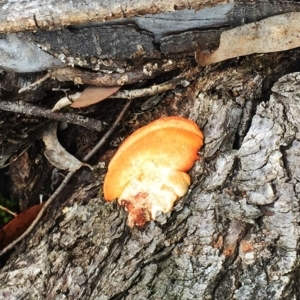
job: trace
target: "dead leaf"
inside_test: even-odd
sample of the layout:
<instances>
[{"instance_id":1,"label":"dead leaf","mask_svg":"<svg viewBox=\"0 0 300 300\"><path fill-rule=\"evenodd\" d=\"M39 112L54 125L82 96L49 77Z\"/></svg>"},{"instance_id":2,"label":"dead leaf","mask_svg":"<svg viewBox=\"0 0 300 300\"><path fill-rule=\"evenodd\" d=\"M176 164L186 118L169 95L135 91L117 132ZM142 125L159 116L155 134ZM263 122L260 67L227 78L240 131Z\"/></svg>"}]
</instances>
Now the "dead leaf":
<instances>
[{"instance_id":1,"label":"dead leaf","mask_svg":"<svg viewBox=\"0 0 300 300\"><path fill-rule=\"evenodd\" d=\"M88 106L99 102L107 98L116 92L121 88L120 86L106 87L89 86L84 90L79 98L69 106L75 108L79 108Z\"/></svg>"},{"instance_id":2,"label":"dead leaf","mask_svg":"<svg viewBox=\"0 0 300 300\"><path fill-rule=\"evenodd\" d=\"M2 152L0 156L0 169L5 167L7 166L6 162L10 157L24 146L23 144L10 144L2 146L1 152ZM24 148L27 149L27 148L28 147Z\"/></svg>"},{"instance_id":3,"label":"dead leaf","mask_svg":"<svg viewBox=\"0 0 300 300\"><path fill-rule=\"evenodd\" d=\"M71 172L75 172L75 171L83 166L87 166L92 169L89 165L80 161L64 149L59 142L57 138L57 122L52 122L46 129L43 133L43 140L47 149L43 152L45 156L52 165L59 169L66 170Z\"/></svg>"},{"instance_id":4,"label":"dead leaf","mask_svg":"<svg viewBox=\"0 0 300 300\"><path fill-rule=\"evenodd\" d=\"M38 205L36 205L26 210L18 215L7 224L0 230L0 249L2 249L8 245L24 233L26 230L34 220L42 208L44 206L45 202Z\"/></svg>"},{"instance_id":5,"label":"dead leaf","mask_svg":"<svg viewBox=\"0 0 300 300\"><path fill-rule=\"evenodd\" d=\"M289 50L300 46L299 32L300 20L300 13L294 12L279 15L265 19L259 22L255 22L223 32L221 35L219 48L215 51L211 53L200 50L196 51L196 58L200 66L206 66L210 64L226 60L232 58L257 53L264 53Z\"/></svg>"}]
</instances>

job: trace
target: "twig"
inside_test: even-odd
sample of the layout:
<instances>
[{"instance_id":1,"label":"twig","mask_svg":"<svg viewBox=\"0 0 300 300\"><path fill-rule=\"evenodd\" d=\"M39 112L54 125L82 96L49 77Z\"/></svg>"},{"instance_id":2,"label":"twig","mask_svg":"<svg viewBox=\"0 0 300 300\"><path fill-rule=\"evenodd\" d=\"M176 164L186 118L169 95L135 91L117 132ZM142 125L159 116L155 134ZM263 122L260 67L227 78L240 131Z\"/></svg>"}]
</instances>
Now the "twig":
<instances>
[{"instance_id":1,"label":"twig","mask_svg":"<svg viewBox=\"0 0 300 300\"><path fill-rule=\"evenodd\" d=\"M95 153L99 151L99 150L106 141L107 143L107 140L112 133L123 117L129 107L131 103L131 101L128 101L128 102L124 107L115 121L112 126L104 135L94 148L84 157L83 162L87 162Z\"/></svg>"},{"instance_id":2,"label":"twig","mask_svg":"<svg viewBox=\"0 0 300 300\"><path fill-rule=\"evenodd\" d=\"M30 234L41 219L47 209L60 193L71 179L76 172L69 172L60 185L52 195L47 201L35 219L23 234L18 238L11 243L0 252L0 257L6 253L10 250L16 245ZM83 159L84 162L87 162L100 148L104 144L115 129L123 116L126 112L130 105L130 100L124 107L115 121L105 135L101 139L97 144Z\"/></svg>"},{"instance_id":3,"label":"twig","mask_svg":"<svg viewBox=\"0 0 300 300\"><path fill-rule=\"evenodd\" d=\"M115 93L111 96L108 98L119 98L132 100L137 98L153 96L159 94L166 92L166 91L174 89L177 85L181 83L181 81L186 79L182 76L178 76L168 81L161 84L151 86L151 87L141 89L131 90L125 90Z\"/></svg>"},{"instance_id":4,"label":"twig","mask_svg":"<svg viewBox=\"0 0 300 300\"><path fill-rule=\"evenodd\" d=\"M0 101L0 110L8 111L18 113L25 114L38 117L43 117L59 121L64 121L85 127L89 129L101 132L102 130L102 123L101 121L78 115L70 113L52 112L51 109L47 109L40 107L27 103L22 103L6 101Z\"/></svg>"},{"instance_id":5,"label":"twig","mask_svg":"<svg viewBox=\"0 0 300 300\"><path fill-rule=\"evenodd\" d=\"M33 89L37 88L45 81L49 78L51 78L51 73L48 73L40 79L29 85L20 89L18 92L19 93L20 93L30 90L35 90Z\"/></svg>"},{"instance_id":6,"label":"twig","mask_svg":"<svg viewBox=\"0 0 300 300\"><path fill-rule=\"evenodd\" d=\"M18 215L7 208L2 206L3 205L0 205L0 209L1 209L6 212L10 214L15 217Z\"/></svg>"}]
</instances>

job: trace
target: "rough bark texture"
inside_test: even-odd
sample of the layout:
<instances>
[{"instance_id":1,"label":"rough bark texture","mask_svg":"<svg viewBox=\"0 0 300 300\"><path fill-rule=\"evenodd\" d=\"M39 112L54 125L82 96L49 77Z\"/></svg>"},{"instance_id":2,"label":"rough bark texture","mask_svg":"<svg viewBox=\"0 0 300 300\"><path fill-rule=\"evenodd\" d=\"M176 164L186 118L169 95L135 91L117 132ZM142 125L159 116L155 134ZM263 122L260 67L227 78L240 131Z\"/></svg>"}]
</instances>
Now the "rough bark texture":
<instances>
[{"instance_id":1,"label":"rough bark texture","mask_svg":"<svg viewBox=\"0 0 300 300\"><path fill-rule=\"evenodd\" d=\"M269 1L265 0L249 1L197 1L184 2L180 1L160 1L154 5L140 1L120 1L112 5L103 1L77 1L54 1L37 4L31 1L1 3L2 13L0 20L0 32L3 33L0 40L0 65L3 69L20 73L41 71L65 65L76 65L106 72L124 72L134 65L139 65L146 59L159 58L172 55L184 55L191 54L198 49L213 49L218 46L220 35L223 30L259 20L273 15L300 10L300 4L296 1ZM26 29L35 33L24 33Z\"/></svg>"},{"instance_id":2,"label":"rough bark texture","mask_svg":"<svg viewBox=\"0 0 300 300\"><path fill-rule=\"evenodd\" d=\"M39 28L50 28L98 21L102 22L113 19L122 18L128 18L137 15L152 14L190 8L197 9L208 6L212 6L218 4L231 2L232 1L216 0L212 1L204 0L198 1L194 0L188 1L177 0L165 1L160 1L151 3L145 0L140 1L134 0L118 0L113 3L108 0L99 1L95 0L91 1L84 1L76 0L71 2L66 0L36 1L22 0L24 1L2 1L1 8L0 31L5 32L32 30Z\"/></svg>"},{"instance_id":3,"label":"rough bark texture","mask_svg":"<svg viewBox=\"0 0 300 300\"><path fill-rule=\"evenodd\" d=\"M299 149L300 139L299 72L277 79L298 66L294 63L299 54L296 50L288 53L254 56L221 64L212 68L200 69L190 82L191 86L181 86L166 95L159 109L152 108L143 114L156 118L161 115L178 114L194 119L205 134L205 144L200 153L201 158L190 172L193 182L189 194L178 202L171 213L159 216L143 228L129 228L126 224L126 212L115 203L105 203L101 194L104 169L101 160L94 173L96 181L79 188L69 185L67 200L62 195L56 204L50 208L42 223L38 225L33 234L13 251L1 258L7 262L0 272L0 299L78 299L82 300L199 299L273 299L299 299L299 191ZM9 35L36 43L52 55L74 58L74 64L108 72L139 70L145 61L175 59L174 43L179 43L180 55L187 56L199 46L209 47L218 44L218 32L184 31L168 35L168 26L165 33L148 31L136 20L126 36L123 22L97 26L65 28L50 32L42 31ZM254 1L228 4L217 8L230 22L216 22L216 28L222 29L285 11L297 11L299 4L293 1L287 2ZM40 7L31 1L32 10L27 9L21 31L38 25L43 27L76 23L80 21L98 21L106 18L103 1L96 17L96 5L93 1L86 5L92 15L86 15L81 2L72 2L78 14L74 23L58 18L54 9L48 10L52 2ZM106 57L97 47L104 49L108 44L96 43L94 37L116 32L116 39L124 35L121 45L131 44L121 58L116 50L120 46L107 47ZM131 14L129 8L138 13L145 12L144 2L138 2L113 7L114 18ZM16 30L16 20L21 21L11 13L12 23L7 24L8 17L0 19L0 30ZM174 9L174 2L162 1L155 5L156 9L153 13ZM17 12L17 2L1 3L3 11ZM186 3L176 2L179 8L193 7L194 2ZM86 44L91 43L92 47L80 47L79 42L86 37ZM66 2L60 2L60 13L64 11ZM185 44L192 34L195 43ZM200 45L197 40L207 36ZM265 93L272 87L271 96ZM159 47L152 41L159 41ZM30 2L24 1L25 8ZM205 28L215 28L211 24Z\"/></svg>"},{"instance_id":4,"label":"rough bark texture","mask_svg":"<svg viewBox=\"0 0 300 300\"><path fill-rule=\"evenodd\" d=\"M189 104L189 117L197 121L205 136L205 146L201 152L201 159L192 170L193 186L188 196L178 202L171 214L159 216L157 221L149 223L144 229L130 229L126 224L126 212L114 203L105 203L100 195L95 198L95 192L101 188L101 176L96 182L77 191L64 205L69 210L62 212L62 207L52 210L47 222L41 225L25 246L19 248L3 268L0 275L1 296L5 299L127 299L296 299L299 295L297 290L299 261L297 251L299 238L298 169L298 139L299 115L297 86L300 75L288 75L275 84L270 100L259 103L252 118L251 112L254 100L261 97L264 75L246 72L241 68L237 69L229 68L224 71L211 72L201 75L193 87L194 98Z\"/></svg>"}]
</instances>

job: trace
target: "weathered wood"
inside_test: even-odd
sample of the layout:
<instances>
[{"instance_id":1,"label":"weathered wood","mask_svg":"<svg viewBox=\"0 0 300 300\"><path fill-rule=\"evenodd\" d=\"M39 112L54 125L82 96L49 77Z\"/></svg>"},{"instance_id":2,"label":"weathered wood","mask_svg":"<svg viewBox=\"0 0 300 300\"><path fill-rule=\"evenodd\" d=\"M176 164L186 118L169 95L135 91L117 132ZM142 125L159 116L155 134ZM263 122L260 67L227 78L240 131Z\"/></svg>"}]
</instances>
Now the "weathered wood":
<instances>
[{"instance_id":1,"label":"weathered wood","mask_svg":"<svg viewBox=\"0 0 300 300\"><path fill-rule=\"evenodd\" d=\"M203 7L212 6L217 4L230 2L225 0L215 0L211 1L205 0L198 1L194 0L188 1L179 0L161 1L152 4L145 0L119 0L112 2L108 0L79 1L57 0L49 0L35 1L24 0L22 1L2 1L0 5L2 13L0 19L0 32L15 32L40 29L45 28L49 29L56 27L94 22L104 22L108 20L112 20L122 18L129 18L137 15L154 14L165 12L192 8L197 10Z\"/></svg>"},{"instance_id":2,"label":"weathered wood","mask_svg":"<svg viewBox=\"0 0 300 300\"><path fill-rule=\"evenodd\" d=\"M298 247L299 241L299 118L298 97L299 75L288 75L273 86L271 98L264 94L277 79L294 67L300 52L296 50L284 54L273 54L233 60L207 69L197 68L187 59L193 75L189 82L166 94L158 105L141 114L139 105L134 107L134 114L121 125L145 123L162 115L182 115L196 121L205 134L205 145L200 153L201 159L190 172L193 183L189 195L179 201L171 213L159 216L143 228L130 229L126 224L126 212L114 203L105 203L100 192L105 171L102 158L94 170L95 181L86 186L77 187L75 179L66 191L49 209L43 221L27 239L12 252L1 258L2 268L0 274L0 299L78 299L82 300L99 299L154 299L233 299L246 300L267 299L282 300L299 298L298 276L300 264ZM17 65L18 72L45 70L59 65L63 58L65 64L72 64L107 73L86 72L88 79L95 79L100 73L106 80L118 78L121 72L131 72L132 84L137 73L149 62L167 63L171 59L179 63L178 56L189 57L199 47L216 48L222 30L280 13L300 10L298 1L237 1L225 3L220 1L163 1L153 4L142 1L121 1L123 5L110 1L43 1L1 2L0 31L5 33L0 43L0 50L7 54L18 45L27 44L30 53L47 52L50 63L43 65L19 57L17 51L12 51L18 62L6 62L8 69ZM147 85L160 82L145 75L142 79ZM86 70L82 68L70 73L80 74ZM27 76L15 76L15 83L20 78L24 81ZM114 114L114 108L105 114ZM29 32L11 33L25 30Z\"/></svg>"},{"instance_id":3,"label":"weathered wood","mask_svg":"<svg viewBox=\"0 0 300 300\"><path fill-rule=\"evenodd\" d=\"M236 1L216 0L212 1L202 0L200 1L192 0L188 2L180 0L164 1L160 1L153 5L147 1L136 1L122 0L114 1L113 5L110 1L99 1L95 0L87 2L77 1L48 0L36 1L23 0L18 2L12 1L2 1L0 5L2 13L0 17L0 32L7 33L25 31L33 31L41 29L51 29L58 27L73 25L79 25L97 22L101 23L113 20L119 23L135 23L142 29L153 32L160 38L171 30L175 32L180 31L184 31L199 27L206 28L229 26L233 24L238 25L255 21L275 14L299 10L299 3L296 1L270 1L266 0L246 1Z\"/></svg>"},{"instance_id":4,"label":"weathered wood","mask_svg":"<svg viewBox=\"0 0 300 300\"><path fill-rule=\"evenodd\" d=\"M188 7L179 1L172 2L162 1L155 5L155 11L150 4L145 10L146 3L138 1L130 4L123 0L111 6L104 2L93 1L85 4L66 1L60 1L59 9L55 8L55 1L37 6L32 2L23 1L22 14L18 3L12 2L1 4L4 13L0 17L0 32L5 33L0 41L0 50L2 54L0 60L0 65L3 69L18 72L32 72L50 69L66 64L91 68L97 70L115 71L119 67L124 68L127 60L134 60L136 65L143 59L157 58L166 55L179 54L184 55L191 54L198 49L213 49L218 46L220 34L223 30L259 20L274 15L294 11L300 11L300 3L296 1L275 1L271 2L266 0L248 1L236 1L225 4L220 1L201 1L190 1ZM115 61L113 66L108 67L106 60L111 59ZM12 35L13 31L24 32ZM23 33L29 30L35 33Z\"/></svg>"},{"instance_id":5,"label":"weathered wood","mask_svg":"<svg viewBox=\"0 0 300 300\"><path fill-rule=\"evenodd\" d=\"M200 154L201 158L191 172L194 184L189 195L178 202L172 213L158 216L157 221L150 223L141 229L127 227L125 211L114 203L105 203L100 195L96 196L102 182L97 181L75 192L64 205L69 210L63 212L59 205L51 210L44 223L38 227L31 239L13 254L0 274L0 297L33 299L226 299L297 299L295 270L300 266L297 251L299 212L297 194L298 169L295 164L298 159L298 138L297 131L300 113L291 109L298 101L297 87L298 77L291 76L275 84L270 101L260 103L253 117L252 112L256 100L262 96L264 82L268 77L262 72L245 71L245 67L235 67L222 70L215 70L201 74L181 99L189 99L185 106L184 114L198 123L205 135L205 146ZM277 68L287 66L285 61L278 60ZM276 54L269 56L275 61ZM176 109L175 103L169 109Z\"/></svg>"}]
</instances>

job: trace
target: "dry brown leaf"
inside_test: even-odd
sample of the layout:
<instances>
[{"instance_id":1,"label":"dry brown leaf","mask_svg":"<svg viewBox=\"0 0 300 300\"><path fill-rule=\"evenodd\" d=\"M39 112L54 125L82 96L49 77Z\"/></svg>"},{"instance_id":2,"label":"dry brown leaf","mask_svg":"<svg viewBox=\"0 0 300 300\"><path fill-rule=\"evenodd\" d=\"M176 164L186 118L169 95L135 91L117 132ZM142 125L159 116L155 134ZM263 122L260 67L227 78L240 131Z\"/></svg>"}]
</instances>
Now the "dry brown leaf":
<instances>
[{"instance_id":1,"label":"dry brown leaf","mask_svg":"<svg viewBox=\"0 0 300 300\"><path fill-rule=\"evenodd\" d=\"M232 58L257 53L264 53L282 51L295 48L300 46L299 32L300 22L300 13L292 12L279 15L265 19L259 22L252 23L226 31L221 34L220 45L218 49L211 53L206 51L198 50L196 53L196 58L200 66L206 66L210 64L226 60Z\"/></svg>"},{"instance_id":2,"label":"dry brown leaf","mask_svg":"<svg viewBox=\"0 0 300 300\"><path fill-rule=\"evenodd\" d=\"M57 138L57 122L54 122L50 124L43 133L43 140L45 144L46 148L44 154L48 161L58 169L67 170L71 172L75 172L75 171L83 166L87 166L91 168L88 164L83 163L69 153L62 147Z\"/></svg>"},{"instance_id":3,"label":"dry brown leaf","mask_svg":"<svg viewBox=\"0 0 300 300\"><path fill-rule=\"evenodd\" d=\"M13 241L23 234L30 225L34 220L43 206L44 204L45 203L40 203L42 204L36 205L26 210L18 215L7 224L0 230L0 249L2 249L8 245Z\"/></svg>"},{"instance_id":4,"label":"dry brown leaf","mask_svg":"<svg viewBox=\"0 0 300 300\"><path fill-rule=\"evenodd\" d=\"M121 88L120 86L106 87L89 86L84 90L79 98L69 106L76 108L80 108L88 106L99 102L107 98L116 92Z\"/></svg>"}]
</instances>

